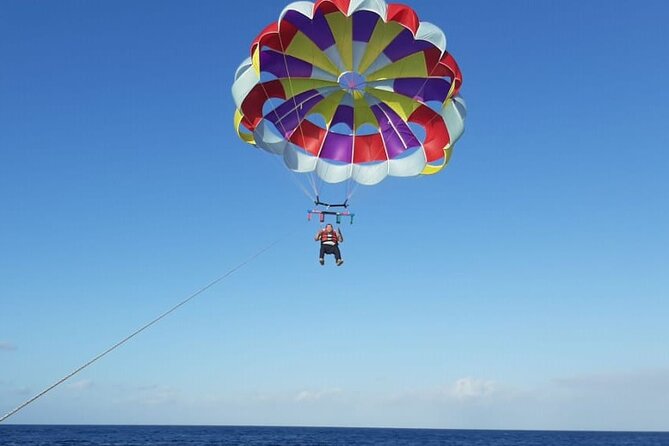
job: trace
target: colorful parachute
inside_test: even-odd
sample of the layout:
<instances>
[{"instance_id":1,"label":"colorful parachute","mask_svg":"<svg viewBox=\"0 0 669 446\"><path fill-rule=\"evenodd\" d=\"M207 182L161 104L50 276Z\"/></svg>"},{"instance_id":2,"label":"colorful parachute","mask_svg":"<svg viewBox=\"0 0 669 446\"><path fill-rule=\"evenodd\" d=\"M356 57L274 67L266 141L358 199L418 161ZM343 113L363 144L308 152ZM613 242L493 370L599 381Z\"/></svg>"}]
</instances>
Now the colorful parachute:
<instances>
[{"instance_id":1,"label":"colorful parachute","mask_svg":"<svg viewBox=\"0 0 669 446\"><path fill-rule=\"evenodd\" d=\"M376 184L388 176L404 177L437 173L447 164L455 142L464 131L465 104L458 94L463 79L454 58L446 51L446 36L436 25L420 21L414 11L405 5L387 4L382 0L318 0L314 2L300 1L287 5L277 21L261 32L251 45L251 56L238 67L232 89L236 105L235 126L241 139L264 150L282 156L287 167L296 172L314 172L325 182L338 183L349 179L365 185Z\"/></svg>"}]
</instances>

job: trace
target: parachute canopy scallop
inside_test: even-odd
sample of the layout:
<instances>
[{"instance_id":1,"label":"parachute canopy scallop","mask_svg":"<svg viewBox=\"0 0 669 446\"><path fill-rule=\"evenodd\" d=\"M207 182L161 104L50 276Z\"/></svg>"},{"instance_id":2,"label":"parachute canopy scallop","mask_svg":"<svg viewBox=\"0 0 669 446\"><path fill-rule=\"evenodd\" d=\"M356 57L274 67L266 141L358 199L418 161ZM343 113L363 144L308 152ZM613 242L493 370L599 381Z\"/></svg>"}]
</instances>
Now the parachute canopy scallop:
<instances>
[{"instance_id":1,"label":"parachute canopy scallop","mask_svg":"<svg viewBox=\"0 0 669 446\"><path fill-rule=\"evenodd\" d=\"M238 68L232 90L236 105L235 126L241 140L282 157L287 167L296 172L315 172L324 182L335 183L350 180L367 185L376 184L388 176L406 177L437 173L448 163L454 144L463 132L466 107L459 94L463 76L454 59L446 49L446 36L436 25L419 21L417 14L408 6L386 3L382 0L321 0L314 2L300 1L287 5L277 21L265 28L252 43L249 57Z\"/></svg>"}]
</instances>

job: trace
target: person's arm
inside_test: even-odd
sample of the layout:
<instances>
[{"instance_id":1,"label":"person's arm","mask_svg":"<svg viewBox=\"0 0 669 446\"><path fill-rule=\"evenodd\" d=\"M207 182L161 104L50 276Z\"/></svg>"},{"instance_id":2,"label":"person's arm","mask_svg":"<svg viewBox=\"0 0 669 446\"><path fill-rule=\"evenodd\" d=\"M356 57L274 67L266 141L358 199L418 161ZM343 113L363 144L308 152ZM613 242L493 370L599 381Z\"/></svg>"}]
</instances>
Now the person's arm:
<instances>
[{"instance_id":1,"label":"person's arm","mask_svg":"<svg viewBox=\"0 0 669 446\"><path fill-rule=\"evenodd\" d=\"M339 243L343 243L344 239L343 235L340 229L341 228L337 228L338 236L338 241Z\"/></svg>"},{"instance_id":2,"label":"person's arm","mask_svg":"<svg viewBox=\"0 0 669 446\"><path fill-rule=\"evenodd\" d=\"M321 236L322 230L319 230L314 239L314 241L319 241Z\"/></svg>"}]
</instances>

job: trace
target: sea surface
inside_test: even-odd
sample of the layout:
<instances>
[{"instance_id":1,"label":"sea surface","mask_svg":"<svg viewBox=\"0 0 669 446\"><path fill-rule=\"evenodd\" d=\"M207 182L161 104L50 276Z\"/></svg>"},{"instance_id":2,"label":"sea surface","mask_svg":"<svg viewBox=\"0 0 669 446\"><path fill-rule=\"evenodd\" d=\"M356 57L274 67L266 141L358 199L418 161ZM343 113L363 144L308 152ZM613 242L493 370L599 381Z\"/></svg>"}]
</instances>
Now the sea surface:
<instances>
[{"instance_id":1,"label":"sea surface","mask_svg":"<svg viewBox=\"0 0 669 446\"><path fill-rule=\"evenodd\" d=\"M366 446L371 445L396 446L556 446L669 446L669 433L585 432L550 431L509 431L353 428L254 427L210 426L94 426L0 425L0 445L19 445L23 446L54 445L120 446L125 445L228 445L251 446Z\"/></svg>"}]
</instances>

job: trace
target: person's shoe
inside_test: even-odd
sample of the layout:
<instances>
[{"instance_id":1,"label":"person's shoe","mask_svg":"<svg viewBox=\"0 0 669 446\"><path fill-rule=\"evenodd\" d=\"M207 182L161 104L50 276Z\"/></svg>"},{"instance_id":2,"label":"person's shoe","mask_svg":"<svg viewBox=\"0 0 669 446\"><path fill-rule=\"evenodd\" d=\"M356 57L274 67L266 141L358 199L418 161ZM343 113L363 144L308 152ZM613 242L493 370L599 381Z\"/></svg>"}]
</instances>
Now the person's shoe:
<instances>
[{"instance_id":1,"label":"person's shoe","mask_svg":"<svg viewBox=\"0 0 669 446\"><path fill-rule=\"evenodd\" d=\"M319 260L320 265L324 265L324 260L325 259L321 258Z\"/></svg>"},{"instance_id":2,"label":"person's shoe","mask_svg":"<svg viewBox=\"0 0 669 446\"><path fill-rule=\"evenodd\" d=\"M336 261L336 265L339 266L340 266L345 262L341 259L340 259Z\"/></svg>"}]
</instances>

